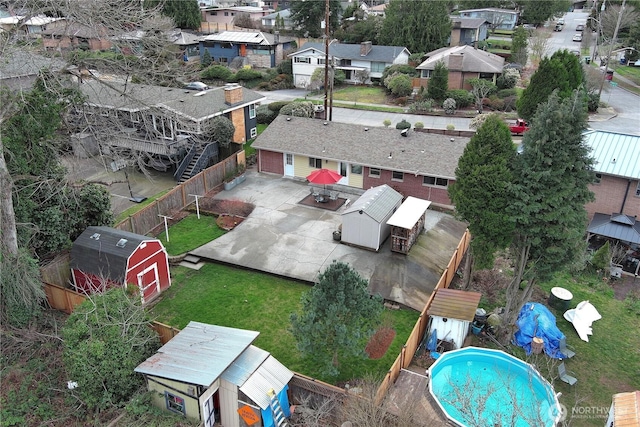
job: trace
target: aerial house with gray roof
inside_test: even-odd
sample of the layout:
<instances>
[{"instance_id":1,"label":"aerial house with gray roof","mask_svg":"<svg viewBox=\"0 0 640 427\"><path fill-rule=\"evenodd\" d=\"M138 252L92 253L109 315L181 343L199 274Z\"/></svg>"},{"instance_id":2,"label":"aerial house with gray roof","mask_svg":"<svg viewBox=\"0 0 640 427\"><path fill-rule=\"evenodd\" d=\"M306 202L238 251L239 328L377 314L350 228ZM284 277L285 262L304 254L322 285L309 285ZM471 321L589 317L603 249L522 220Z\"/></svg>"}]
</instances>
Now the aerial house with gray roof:
<instances>
[{"instance_id":1,"label":"aerial house with gray roof","mask_svg":"<svg viewBox=\"0 0 640 427\"><path fill-rule=\"evenodd\" d=\"M258 152L258 171L303 180L315 170L323 168L339 172L342 177L337 184L364 190L386 184L406 197L411 196L430 201L445 208L452 205L448 195L448 187L455 179L455 170L469 138L456 135L423 132L411 130L403 134L399 130L382 127L373 127L280 115L256 139L252 145Z\"/></svg>"}]
</instances>

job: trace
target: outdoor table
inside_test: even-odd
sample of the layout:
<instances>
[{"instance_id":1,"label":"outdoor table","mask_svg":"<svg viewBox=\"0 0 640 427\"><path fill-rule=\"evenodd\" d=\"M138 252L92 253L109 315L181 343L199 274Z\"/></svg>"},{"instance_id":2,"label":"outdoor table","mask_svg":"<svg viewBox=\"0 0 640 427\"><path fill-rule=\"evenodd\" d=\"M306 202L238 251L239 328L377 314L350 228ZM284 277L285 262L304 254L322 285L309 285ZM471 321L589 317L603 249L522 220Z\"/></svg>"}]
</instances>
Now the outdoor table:
<instances>
[{"instance_id":1,"label":"outdoor table","mask_svg":"<svg viewBox=\"0 0 640 427\"><path fill-rule=\"evenodd\" d=\"M550 306L563 310L567 310L573 297L572 293L568 290L564 288L560 287L552 287L548 302Z\"/></svg>"}]
</instances>

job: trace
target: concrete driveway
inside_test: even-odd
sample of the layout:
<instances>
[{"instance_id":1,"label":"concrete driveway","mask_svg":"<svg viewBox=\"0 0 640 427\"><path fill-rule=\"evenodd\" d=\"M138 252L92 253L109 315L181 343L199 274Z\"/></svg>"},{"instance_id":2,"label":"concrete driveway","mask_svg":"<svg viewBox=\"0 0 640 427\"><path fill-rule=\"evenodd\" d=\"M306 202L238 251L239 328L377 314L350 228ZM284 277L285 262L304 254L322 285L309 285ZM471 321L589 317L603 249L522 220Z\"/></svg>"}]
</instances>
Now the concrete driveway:
<instances>
[{"instance_id":1,"label":"concrete driveway","mask_svg":"<svg viewBox=\"0 0 640 427\"><path fill-rule=\"evenodd\" d=\"M341 223L341 213L345 210L344 206L335 212L298 204L309 192L309 188L305 182L257 173L249 168L246 181L232 190L218 193L214 198L227 199L237 199L253 203L256 207L250 216L232 231L189 253L204 259L235 265L308 282L316 282L318 276L333 260L348 263L368 281L370 292L417 310L422 310L441 275L466 228L464 224L443 213L429 210L424 231L408 256L390 252L388 240L379 253L345 245L333 240L333 233ZM341 188L340 197L349 198L352 204L359 196L353 189Z\"/></svg>"}]
</instances>

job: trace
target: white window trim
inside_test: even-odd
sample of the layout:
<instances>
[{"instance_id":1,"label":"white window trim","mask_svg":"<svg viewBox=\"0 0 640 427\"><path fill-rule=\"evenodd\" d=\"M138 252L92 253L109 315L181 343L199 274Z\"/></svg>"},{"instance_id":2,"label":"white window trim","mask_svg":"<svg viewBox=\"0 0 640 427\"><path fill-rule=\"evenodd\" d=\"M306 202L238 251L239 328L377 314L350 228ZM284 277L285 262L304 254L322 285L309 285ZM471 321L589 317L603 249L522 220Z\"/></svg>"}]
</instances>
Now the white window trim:
<instances>
[{"instance_id":1,"label":"white window trim","mask_svg":"<svg viewBox=\"0 0 640 427\"><path fill-rule=\"evenodd\" d=\"M404 173L399 171L392 171L392 181L399 182L403 182L404 180ZM402 174L402 178L394 178L394 174Z\"/></svg>"},{"instance_id":2,"label":"white window trim","mask_svg":"<svg viewBox=\"0 0 640 427\"><path fill-rule=\"evenodd\" d=\"M380 178L381 176L381 169L377 168L369 168L369 172L368 176L371 177ZM377 174L372 173L374 170L378 172Z\"/></svg>"},{"instance_id":3,"label":"white window trim","mask_svg":"<svg viewBox=\"0 0 640 427\"><path fill-rule=\"evenodd\" d=\"M250 133L250 137L253 138L257 137L257 128L253 127L252 129L251 127Z\"/></svg>"},{"instance_id":4,"label":"white window trim","mask_svg":"<svg viewBox=\"0 0 640 427\"><path fill-rule=\"evenodd\" d=\"M250 104L248 108L249 108L249 118L253 119L254 118L256 117L256 105L254 104Z\"/></svg>"}]
</instances>

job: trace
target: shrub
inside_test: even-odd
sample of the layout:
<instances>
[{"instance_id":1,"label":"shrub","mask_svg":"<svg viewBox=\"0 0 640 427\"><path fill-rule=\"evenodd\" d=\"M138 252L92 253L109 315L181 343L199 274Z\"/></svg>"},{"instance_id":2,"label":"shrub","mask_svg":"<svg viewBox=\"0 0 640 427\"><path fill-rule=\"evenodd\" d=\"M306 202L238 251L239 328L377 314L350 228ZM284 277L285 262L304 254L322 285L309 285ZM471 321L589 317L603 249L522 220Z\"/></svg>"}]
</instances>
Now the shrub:
<instances>
[{"instance_id":1,"label":"shrub","mask_svg":"<svg viewBox=\"0 0 640 427\"><path fill-rule=\"evenodd\" d=\"M393 101L397 104L395 105L404 106L406 105L408 101L408 97L406 96L402 96L397 98Z\"/></svg>"},{"instance_id":2,"label":"shrub","mask_svg":"<svg viewBox=\"0 0 640 427\"><path fill-rule=\"evenodd\" d=\"M399 97L408 96L412 93L413 89L412 85L412 81L410 77L404 74L397 74L390 78L387 86L391 93Z\"/></svg>"},{"instance_id":3,"label":"shrub","mask_svg":"<svg viewBox=\"0 0 640 427\"><path fill-rule=\"evenodd\" d=\"M414 128L419 129L423 129L424 127L424 123L420 122L416 122L414 125Z\"/></svg>"},{"instance_id":4,"label":"shrub","mask_svg":"<svg viewBox=\"0 0 640 427\"><path fill-rule=\"evenodd\" d=\"M515 111L516 109L516 105L517 97L515 96L510 96L503 98L504 105L503 110L503 111L508 112Z\"/></svg>"},{"instance_id":5,"label":"shrub","mask_svg":"<svg viewBox=\"0 0 640 427\"><path fill-rule=\"evenodd\" d=\"M404 119L402 120L396 124L396 129L402 130L405 129L410 129L411 127L411 123L410 123Z\"/></svg>"},{"instance_id":6,"label":"shrub","mask_svg":"<svg viewBox=\"0 0 640 427\"><path fill-rule=\"evenodd\" d=\"M454 114L456 110L457 107L456 102L453 98L448 98L444 100L443 104L443 108L446 114Z\"/></svg>"},{"instance_id":7,"label":"shrub","mask_svg":"<svg viewBox=\"0 0 640 427\"><path fill-rule=\"evenodd\" d=\"M268 124L272 122L278 115L278 111L273 111L268 108L268 105L260 105L256 110L256 117L257 123L262 124Z\"/></svg>"},{"instance_id":8,"label":"shrub","mask_svg":"<svg viewBox=\"0 0 640 427\"><path fill-rule=\"evenodd\" d=\"M247 81L261 79L262 77L262 73L258 71L248 68L243 68L239 70L238 70L236 74L235 75L235 79L238 81Z\"/></svg>"},{"instance_id":9,"label":"shrub","mask_svg":"<svg viewBox=\"0 0 640 427\"><path fill-rule=\"evenodd\" d=\"M600 96L596 93L590 93L586 96L588 97L587 102L587 107L589 112L596 112L598 109L600 102Z\"/></svg>"},{"instance_id":10,"label":"shrub","mask_svg":"<svg viewBox=\"0 0 640 427\"><path fill-rule=\"evenodd\" d=\"M267 104L267 108L272 111L279 112L280 112L281 108L291 103L293 101L276 101L269 104Z\"/></svg>"},{"instance_id":11,"label":"shrub","mask_svg":"<svg viewBox=\"0 0 640 427\"><path fill-rule=\"evenodd\" d=\"M497 97L503 99L509 97L513 97L517 96L517 89L513 88L508 88L510 89L503 89L499 90L496 94Z\"/></svg>"},{"instance_id":12,"label":"shrub","mask_svg":"<svg viewBox=\"0 0 640 427\"><path fill-rule=\"evenodd\" d=\"M454 99L458 108L463 108L467 107L475 102L473 95L469 91L461 89L456 89L454 90L450 90L445 93L446 98L450 98Z\"/></svg>"},{"instance_id":13,"label":"shrub","mask_svg":"<svg viewBox=\"0 0 640 427\"><path fill-rule=\"evenodd\" d=\"M455 130L455 126L452 124L447 124L446 129L451 131L454 130Z\"/></svg>"},{"instance_id":14,"label":"shrub","mask_svg":"<svg viewBox=\"0 0 640 427\"><path fill-rule=\"evenodd\" d=\"M149 327L149 320L145 310L141 307L139 293L136 288L132 293L137 296L132 297L122 288L118 287L99 295L94 295L75 308L62 329L62 335L64 342L64 364L70 380L77 382L78 386L75 392L89 408L104 409L128 400L131 395L143 385L143 378L134 371L135 367L154 353L159 346L157 334Z\"/></svg>"},{"instance_id":15,"label":"shrub","mask_svg":"<svg viewBox=\"0 0 640 427\"><path fill-rule=\"evenodd\" d=\"M403 64L396 64L385 68L381 78L384 83L388 77L397 74L403 74L407 75L411 77L418 77L418 71L413 67L409 65Z\"/></svg>"},{"instance_id":16,"label":"shrub","mask_svg":"<svg viewBox=\"0 0 640 427\"><path fill-rule=\"evenodd\" d=\"M595 267L596 271L607 272L610 266L611 262L611 250L610 245L608 240L604 245L599 248L594 254L591 263Z\"/></svg>"},{"instance_id":17,"label":"shrub","mask_svg":"<svg viewBox=\"0 0 640 427\"><path fill-rule=\"evenodd\" d=\"M306 101L300 102L292 102L284 106L280 110L280 114L293 116L300 117L306 117L311 118L313 115L313 103Z\"/></svg>"},{"instance_id":18,"label":"shrub","mask_svg":"<svg viewBox=\"0 0 640 427\"><path fill-rule=\"evenodd\" d=\"M496 83L498 89L510 89L515 87L520 78L520 73L517 69L513 68L510 68L503 70L503 74L497 78Z\"/></svg>"},{"instance_id":19,"label":"shrub","mask_svg":"<svg viewBox=\"0 0 640 427\"><path fill-rule=\"evenodd\" d=\"M271 90L276 90L289 89L294 87L293 82L293 76L286 74L278 74L269 81L270 87L271 85Z\"/></svg>"},{"instance_id":20,"label":"shrub","mask_svg":"<svg viewBox=\"0 0 640 427\"><path fill-rule=\"evenodd\" d=\"M425 113L428 112L432 111L434 102L431 99L413 103L409 108L409 112L413 114Z\"/></svg>"},{"instance_id":21,"label":"shrub","mask_svg":"<svg viewBox=\"0 0 640 427\"><path fill-rule=\"evenodd\" d=\"M213 65L203 70L200 74L203 79L208 80L218 80L227 81L233 74L231 70L228 67L220 65Z\"/></svg>"},{"instance_id":22,"label":"shrub","mask_svg":"<svg viewBox=\"0 0 640 427\"><path fill-rule=\"evenodd\" d=\"M391 120L387 119L386 118L383 122L383 124L385 127L389 127L391 124L392 123Z\"/></svg>"},{"instance_id":23,"label":"shrub","mask_svg":"<svg viewBox=\"0 0 640 427\"><path fill-rule=\"evenodd\" d=\"M290 59L286 59L281 62L276 68L276 69L279 74L283 74L292 75L292 60Z\"/></svg>"},{"instance_id":24,"label":"shrub","mask_svg":"<svg viewBox=\"0 0 640 427\"><path fill-rule=\"evenodd\" d=\"M485 105L491 109L494 110L503 111L505 106L505 102L501 99L496 96L497 95L493 95L489 98L484 98L483 101L483 105Z\"/></svg>"}]
</instances>

